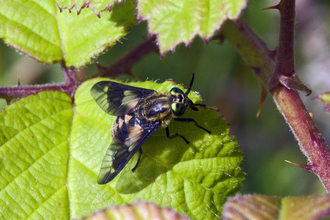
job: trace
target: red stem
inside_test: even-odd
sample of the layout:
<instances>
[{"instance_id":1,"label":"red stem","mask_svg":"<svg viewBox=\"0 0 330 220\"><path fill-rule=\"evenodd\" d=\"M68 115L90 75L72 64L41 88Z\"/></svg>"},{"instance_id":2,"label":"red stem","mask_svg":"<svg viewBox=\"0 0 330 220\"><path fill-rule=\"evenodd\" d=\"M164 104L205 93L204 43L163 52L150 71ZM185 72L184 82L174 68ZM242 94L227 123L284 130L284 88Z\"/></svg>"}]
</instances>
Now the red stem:
<instances>
[{"instance_id":1,"label":"red stem","mask_svg":"<svg viewBox=\"0 0 330 220\"><path fill-rule=\"evenodd\" d=\"M279 44L276 58L277 63L271 55L273 53L266 53L267 47L265 43L244 23L240 21L227 21L223 26L221 32L234 46L246 63L252 68L262 81L264 88L271 92L275 103L293 132L303 154L307 157L310 164L308 168L318 176L327 191L330 192L330 149L310 116L299 95L296 90L287 88L279 82L279 76L291 77L294 73L294 29L295 7L295 0L282 0L278 6L272 7L280 10L281 16L281 20Z\"/></svg>"},{"instance_id":2,"label":"red stem","mask_svg":"<svg viewBox=\"0 0 330 220\"><path fill-rule=\"evenodd\" d=\"M149 39L143 42L132 50L130 51L124 56L111 65L105 68L99 68L99 72L91 77L91 78L100 77L109 77L113 78L121 74L125 73L129 75L132 75L131 70L133 66L150 53L153 52L159 52L159 50L155 42L156 38L155 36L154 36Z\"/></svg>"},{"instance_id":3,"label":"red stem","mask_svg":"<svg viewBox=\"0 0 330 220\"><path fill-rule=\"evenodd\" d=\"M21 85L5 87L0 87L0 97L6 99L8 103L11 99L18 97L20 98L25 97L32 94L36 94L39 92L47 90L60 91L64 92L68 94L73 98L74 98L74 94L76 90L80 83L76 80L75 74L74 70L67 69L64 65L65 64L62 64L62 68L64 73L65 81L66 82L60 83L53 83L51 84L37 85L21 86Z\"/></svg>"},{"instance_id":4,"label":"red stem","mask_svg":"<svg viewBox=\"0 0 330 220\"><path fill-rule=\"evenodd\" d=\"M76 78L75 71L67 68L64 63L62 63L63 71L65 79L65 82L61 83L56 83L40 85L24 86L19 85L15 86L5 87L0 87L0 98L3 98L7 100L7 102L16 97L22 98L32 94L36 94L41 91L49 90L60 91L64 92L68 94L73 98L76 90L80 83ZM147 55L152 52L158 52L158 48L155 43L156 37L152 37L145 41L130 51L123 57L111 65L105 68L99 66L99 72L91 77L92 78L100 76L105 77L115 77L123 73L127 74L132 75L131 68L143 58Z\"/></svg>"},{"instance_id":5,"label":"red stem","mask_svg":"<svg viewBox=\"0 0 330 220\"><path fill-rule=\"evenodd\" d=\"M292 76L295 70L294 69L294 35L295 13L295 0L282 0L279 5L279 10L281 15L280 26L279 41L279 45L277 51L277 61L276 66L275 73L280 74L278 75Z\"/></svg>"},{"instance_id":6,"label":"red stem","mask_svg":"<svg viewBox=\"0 0 330 220\"><path fill-rule=\"evenodd\" d=\"M320 179L327 191L330 192L330 149L315 124L299 96L298 91L287 89L285 86L278 84L279 85L271 90L274 99L277 106L289 125L299 143L300 149L304 155L308 158L310 170L314 172ZM291 76L295 73L294 62L294 31L295 9L295 0L282 0L279 5L281 17L280 35L277 56L277 61L275 71L273 76L277 77L282 75L287 76Z\"/></svg>"}]
</instances>

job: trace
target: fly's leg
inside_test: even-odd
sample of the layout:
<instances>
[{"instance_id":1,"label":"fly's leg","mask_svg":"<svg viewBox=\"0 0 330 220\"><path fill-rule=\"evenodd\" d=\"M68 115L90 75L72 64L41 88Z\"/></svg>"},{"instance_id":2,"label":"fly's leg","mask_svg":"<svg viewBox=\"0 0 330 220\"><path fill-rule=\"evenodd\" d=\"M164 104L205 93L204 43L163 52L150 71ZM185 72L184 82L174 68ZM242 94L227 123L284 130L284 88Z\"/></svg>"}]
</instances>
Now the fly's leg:
<instances>
[{"instance_id":1,"label":"fly's leg","mask_svg":"<svg viewBox=\"0 0 330 220\"><path fill-rule=\"evenodd\" d=\"M193 104L196 106L206 107L206 105L204 104Z\"/></svg>"},{"instance_id":2,"label":"fly's leg","mask_svg":"<svg viewBox=\"0 0 330 220\"><path fill-rule=\"evenodd\" d=\"M182 122L194 122L196 126L197 127L207 132L207 133L211 134L212 133L208 130L200 126L194 119L190 118L174 118L174 120Z\"/></svg>"},{"instance_id":3,"label":"fly's leg","mask_svg":"<svg viewBox=\"0 0 330 220\"><path fill-rule=\"evenodd\" d=\"M135 166L130 170L132 171L133 173L136 169L140 161L142 154L142 150L140 147L139 152L139 156Z\"/></svg>"},{"instance_id":4,"label":"fly's leg","mask_svg":"<svg viewBox=\"0 0 330 220\"><path fill-rule=\"evenodd\" d=\"M168 139L172 139L178 137L178 136L182 138L186 143L187 144L189 144L189 140L188 142L187 139L181 135L177 133L173 135L170 134L168 127L165 128L166 132L166 135Z\"/></svg>"}]
</instances>

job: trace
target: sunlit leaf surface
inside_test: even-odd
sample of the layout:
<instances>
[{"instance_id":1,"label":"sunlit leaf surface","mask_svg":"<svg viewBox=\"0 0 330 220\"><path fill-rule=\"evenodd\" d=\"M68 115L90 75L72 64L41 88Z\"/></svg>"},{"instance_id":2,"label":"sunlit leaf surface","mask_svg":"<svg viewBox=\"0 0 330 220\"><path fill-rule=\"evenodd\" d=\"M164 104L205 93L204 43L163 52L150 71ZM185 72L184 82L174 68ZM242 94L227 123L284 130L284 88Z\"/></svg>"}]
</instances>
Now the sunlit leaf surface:
<instances>
[{"instance_id":1,"label":"sunlit leaf surface","mask_svg":"<svg viewBox=\"0 0 330 220\"><path fill-rule=\"evenodd\" d=\"M44 92L24 98L11 105L0 113L0 153L2 161L0 165L1 180L0 185L0 216L6 219L63 219L78 218L109 206L133 203L139 200L150 201L162 207L170 207L178 213L183 213L193 219L213 219L221 215L222 205L228 195L233 195L239 188L244 175L239 165L242 160L242 155L237 144L237 140L228 135L229 127L218 115L218 111L199 107L200 111L187 110L183 117L194 118L199 124L212 132L210 135L193 124L172 121L169 128L172 134L177 132L183 135L191 142L188 146L181 138L166 139L165 130L161 128L149 138L142 148L143 152L140 164L133 174L131 170L137 160L137 154L113 181L105 185L96 184L102 159L111 140L111 127L115 117L106 114L91 97L90 89L99 79L86 82L77 89L74 106L69 96L60 92ZM161 91L168 91L176 84L170 81L160 84L153 82L138 82L129 84ZM201 98L195 93L190 92L189 96L195 102L200 102Z\"/></svg>"}]
</instances>

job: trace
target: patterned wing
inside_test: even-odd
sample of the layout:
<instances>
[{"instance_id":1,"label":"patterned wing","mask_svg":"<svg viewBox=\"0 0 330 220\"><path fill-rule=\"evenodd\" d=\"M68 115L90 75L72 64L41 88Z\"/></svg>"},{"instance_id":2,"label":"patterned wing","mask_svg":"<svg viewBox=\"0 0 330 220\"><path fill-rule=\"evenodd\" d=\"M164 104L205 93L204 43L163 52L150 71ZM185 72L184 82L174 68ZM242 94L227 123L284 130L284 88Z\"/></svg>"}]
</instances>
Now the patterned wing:
<instances>
[{"instance_id":1,"label":"patterned wing","mask_svg":"<svg viewBox=\"0 0 330 220\"><path fill-rule=\"evenodd\" d=\"M133 156L140 148L145 141L157 130L160 125L159 121L144 123L146 124L140 124L139 120L135 117L134 113L130 115L125 115L117 117L112 129L113 134L113 138L111 143L105 155L101 166L100 173L98 179L98 184L105 184L109 182L115 178L126 165Z\"/></svg>"},{"instance_id":2,"label":"patterned wing","mask_svg":"<svg viewBox=\"0 0 330 220\"><path fill-rule=\"evenodd\" d=\"M91 94L97 103L103 110L109 114L116 116L120 116L126 114L136 106L140 100L156 92L157 91L142 88L134 87L114 82L110 81L100 81L94 85L91 89Z\"/></svg>"}]
</instances>

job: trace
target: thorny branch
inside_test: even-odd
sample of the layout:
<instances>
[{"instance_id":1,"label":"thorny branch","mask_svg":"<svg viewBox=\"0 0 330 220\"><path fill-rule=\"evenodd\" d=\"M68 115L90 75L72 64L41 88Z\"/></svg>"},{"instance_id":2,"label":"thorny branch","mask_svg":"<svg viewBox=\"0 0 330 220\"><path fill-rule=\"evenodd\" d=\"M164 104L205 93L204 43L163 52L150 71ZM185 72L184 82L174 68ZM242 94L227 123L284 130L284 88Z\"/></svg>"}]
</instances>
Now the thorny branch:
<instances>
[{"instance_id":1,"label":"thorny branch","mask_svg":"<svg viewBox=\"0 0 330 220\"><path fill-rule=\"evenodd\" d=\"M38 92L47 90L60 91L64 92L68 94L73 98L76 90L80 83L76 77L75 70L67 68L63 61L62 66L65 82L40 85L35 85L23 86L19 84L15 86L8 86L0 87L0 98L4 98L9 102L14 98L20 98L25 97L32 94L37 94ZM136 64L147 55L152 52L158 52L158 48L155 43L155 37L151 37L134 48L119 60L107 67L102 67L98 65L99 72L95 74L90 78L99 77L111 77L113 78L121 74L125 74L132 75L131 71L132 67Z\"/></svg>"},{"instance_id":2,"label":"thorny branch","mask_svg":"<svg viewBox=\"0 0 330 220\"><path fill-rule=\"evenodd\" d=\"M320 133L299 96L296 90L300 90L310 93L309 89L301 83L295 72L294 63L294 30L295 8L295 0L281 0L279 4L268 9L279 9L281 16L281 22L279 44L278 49L274 51L270 51L265 43L253 32L251 28L240 20L234 21L229 20L225 22L220 33L233 44L244 60L260 78L265 91L269 91L272 95L275 103L293 132L299 144L301 150L309 161L308 165L298 165L315 173L320 179L327 191L330 192L330 152L329 147ZM72 98L79 84L75 75L75 71L67 68L62 64L65 77L65 82L61 83L29 86L23 86L19 85L10 87L0 87L0 97L9 100L14 97L24 97L28 95L37 93L44 90L54 90L67 92ZM100 67L99 72L92 77L101 76L114 77L120 74L125 73L131 75L131 68L144 57L151 52L158 52L154 36L136 47L126 55L113 64L108 67Z\"/></svg>"},{"instance_id":3,"label":"thorny branch","mask_svg":"<svg viewBox=\"0 0 330 220\"><path fill-rule=\"evenodd\" d=\"M264 87L272 94L274 101L294 134L299 144L300 149L304 155L308 158L309 165L298 165L313 172L319 177L328 193L330 190L330 149L310 116L299 95L296 90L302 90L308 93L310 92L307 87L303 85L295 74L294 61L294 30L295 8L295 0L281 0L279 4L268 9L279 9L281 16L281 21L279 42L278 49L275 51L276 57L271 56L275 53L266 52L268 49L265 43L244 23L240 21L227 21L223 26L221 34L233 44L244 60L254 71L260 78Z\"/></svg>"},{"instance_id":4,"label":"thorny branch","mask_svg":"<svg viewBox=\"0 0 330 220\"><path fill-rule=\"evenodd\" d=\"M65 79L65 82L39 85L33 85L23 86L19 84L15 86L8 86L0 87L0 98L4 98L8 102L9 102L14 98L20 97L19 98L25 97L32 94L36 94L41 91L51 90L56 91L60 91L64 92L68 94L73 98L75 92L80 83L77 80L75 75L75 71L70 69L66 68L64 64L62 62L62 67Z\"/></svg>"},{"instance_id":5,"label":"thorny branch","mask_svg":"<svg viewBox=\"0 0 330 220\"><path fill-rule=\"evenodd\" d=\"M137 46L124 56L111 65L105 68L98 66L100 71L96 74L92 76L92 78L97 77L110 77L114 78L121 74L127 74L132 76L133 75L131 71L132 67L147 55L152 52L156 52L159 53L159 50L155 42L156 42L156 38L157 37L153 36L143 42L139 45Z\"/></svg>"}]
</instances>

